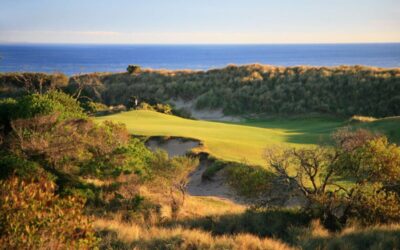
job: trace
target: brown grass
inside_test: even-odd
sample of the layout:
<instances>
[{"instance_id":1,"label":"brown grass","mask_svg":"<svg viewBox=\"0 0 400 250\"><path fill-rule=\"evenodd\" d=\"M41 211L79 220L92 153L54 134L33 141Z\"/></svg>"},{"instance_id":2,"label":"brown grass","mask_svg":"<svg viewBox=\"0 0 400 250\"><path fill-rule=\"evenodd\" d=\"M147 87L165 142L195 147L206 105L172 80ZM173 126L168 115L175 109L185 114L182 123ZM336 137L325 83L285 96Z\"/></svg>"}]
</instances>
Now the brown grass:
<instances>
[{"instance_id":1,"label":"brown grass","mask_svg":"<svg viewBox=\"0 0 400 250\"><path fill-rule=\"evenodd\" d=\"M327 233L319 224L316 227L310 226L308 234L302 236L299 242L303 249L377 249L400 249L400 224L393 224L389 225L379 225L368 227L350 226L337 233Z\"/></svg>"},{"instance_id":2,"label":"brown grass","mask_svg":"<svg viewBox=\"0 0 400 250\"><path fill-rule=\"evenodd\" d=\"M244 212L247 207L230 201L214 197L198 196L194 196L186 195L185 202L180 212L180 218L190 218L201 217L211 215L218 215L230 213L230 214L235 213L239 214ZM163 192L156 187L155 186L151 187L142 186L140 189L140 194L151 200L153 202L161 205L161 216L167 218L171 218L170 198L167 191Z\"/></svg>"},{"instance_id":3,"label":"brown grass","mask_svg":"<svg viewBox=\"0 0 400 250\"><path fill-rule=\"evenodd\" d=\"M135 224L124 224L114 220L109 220L97 219L94 224L95 228L99 231L104 230L116 232L118 240L122 241L133 249L163 249L248 249L278 249L276 250L294 249L277 240L266 238L261 238L248 234L241 234L229 236L213 236L209 233L199 230L190 230L179 227L173 228L164 228L156 227L144 228Z\"/></svg>"}]
</instances>

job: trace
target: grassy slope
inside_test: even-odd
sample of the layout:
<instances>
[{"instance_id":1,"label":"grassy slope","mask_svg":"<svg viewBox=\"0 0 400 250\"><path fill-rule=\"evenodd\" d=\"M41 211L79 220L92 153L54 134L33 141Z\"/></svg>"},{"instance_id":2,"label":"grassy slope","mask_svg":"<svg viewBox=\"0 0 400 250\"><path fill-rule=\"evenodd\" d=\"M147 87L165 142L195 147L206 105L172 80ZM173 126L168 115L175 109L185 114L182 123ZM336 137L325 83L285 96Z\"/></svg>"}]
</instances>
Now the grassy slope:
<instances>
[{"instance_id":1,"label":"grassy slope","mask_svg":"<svg viewBox=\"0 0 400 250\"><path fill-rule=\"evenodd\" d=\"M296 121L289 121L283 122L279 121L263 122L249 122L242 125L185 119L178 117L163 114L150 111L132 111L96 118L100 121L109 119L118 122L124 122L131 133L141 135L178 136L198 139L204 142L207 151L211 153L213 156L227 160L244 161L255 164L263 164L262 153L264 148L273 145L284 143L289 143L295 145L301 145L318 143L320 138L326 136L336 128L342 124L340 121L333 121L316 119Z\"/></svg>"},{"instance_id":2,"label":"grassy slope","mask_svg":"<svg viewBox=\"0 0 400 250\"><path fill-rule=\"evenodd\" d=\"M288 145L297 146L302 146L320 143L326 141L334 130L342 126L346 126L346 121L324 118L282 119L274 119L266 121L249 121L238 124L233 124L196 120L185 119L178 117L150 111L139 110L141 111L132 111L96 118L98 121L109 120L125 123L131 133L140 135L157 136L178 136L198 139L204 142L206 151L210 152L215 157L227 160L242 161L246 161L252 164L263 164L262 153L265 148L283 143ZM399 142L400 136L400 117L395 117L378 120L374 122L353 124L353 126L368 128L384 132L397 142Z\"/></svg>"}]
</instances>

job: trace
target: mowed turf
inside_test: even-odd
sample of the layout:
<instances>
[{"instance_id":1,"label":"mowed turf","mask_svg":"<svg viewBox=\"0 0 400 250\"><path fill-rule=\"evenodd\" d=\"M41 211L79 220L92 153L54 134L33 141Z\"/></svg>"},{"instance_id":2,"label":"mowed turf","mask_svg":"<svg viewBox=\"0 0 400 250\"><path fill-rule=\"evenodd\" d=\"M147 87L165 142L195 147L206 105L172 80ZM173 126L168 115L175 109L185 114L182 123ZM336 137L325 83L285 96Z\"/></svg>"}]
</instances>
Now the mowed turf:
<instances>
[{"instance_id":1,"label":"mowed turf","mask_svg":"<svg viewBox=\"0 0 400 250\"><path fill-rule=\"evenodd\" d=\"M108 120L125 123L128 129L132 134L150 136L174 136L198 139L204 143L204 150L214 156L221 159L233 161L244 161L248 163L262 165L264 164L263 153L266 147L287 146L301 147L329 142L330 135L336 130L341 127L350 125L357 128L365 128L386 134L392 142L400 143L400 117L384 118L371 122L349 123L344 120L329 118L318 118L276 119L247 121L239 124L235 124L187 119L155 112L142 110L136 110L95 118L99 121Z\"/></svg>"},{"instance_id":2,"label":"mowed turf","mask_svg":"<svg viewBox=\"0 0 400 250\"><path fill-rule=\"evenodd\" d=\"M204 150L214 156L225 160L236 161L244 161L248 163L262 165L264 164L263 155L265 148L278 146L283 144L294 146L307 146L320 143L327 140L332 132L339 127L343 125L343 121L338 120L311 118L313 119L289 120L251 121L240 124L232 124L217 122L187 119L155 112L151 111L137 110L96 118L99 121L110 120L116 122L121 122L126 124L129 131L133 134L151 136L174 136L192 138L200 140L204 143Z\"/></svg>"}]
</instances>

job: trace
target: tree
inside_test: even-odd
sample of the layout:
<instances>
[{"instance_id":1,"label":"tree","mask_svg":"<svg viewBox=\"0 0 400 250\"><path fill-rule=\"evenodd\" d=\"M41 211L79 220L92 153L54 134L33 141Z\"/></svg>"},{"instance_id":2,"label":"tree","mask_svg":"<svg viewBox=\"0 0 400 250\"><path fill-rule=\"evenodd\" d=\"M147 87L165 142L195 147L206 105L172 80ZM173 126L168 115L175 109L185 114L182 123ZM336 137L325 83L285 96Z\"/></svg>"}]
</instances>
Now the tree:
<instances>
[{"instance_id":1,"label":"tree","mask_svg":"<svg viewBox=\"0 0 400 250\"><path fill-rule=\"evenodd\" d=\"M399 184L400 180L400 149L397 145L388 143L386 137L372 134L364 130L351 131L347 130L338 131L334 136L336 143L336 147L321 146L305 149L267 149L266 156L268 164L279 178L287 182L294 191L299 190L307 200L304 209L310 213L321 218L329 228L335 228L340 227L349 219L353 218L365 224L390 222L400 220L400 200L398 194L387 188ZM351 184L343 185L339 178L347 179Z\"/></svg>"}]
</instances>

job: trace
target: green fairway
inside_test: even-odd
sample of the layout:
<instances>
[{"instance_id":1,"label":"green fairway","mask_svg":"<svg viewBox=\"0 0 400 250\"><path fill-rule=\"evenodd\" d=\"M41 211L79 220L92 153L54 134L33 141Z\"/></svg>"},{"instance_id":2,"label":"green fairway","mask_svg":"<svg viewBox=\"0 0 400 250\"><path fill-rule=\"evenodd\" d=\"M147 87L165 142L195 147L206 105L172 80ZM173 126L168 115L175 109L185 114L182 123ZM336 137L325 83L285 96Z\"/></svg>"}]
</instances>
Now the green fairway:
<instances>
[{"instance_id":1,"label":"green fairway","mask_svg":"<svg viewBox=\"0 0 400 250\"><path fill-rule=\"evenodd\" d=\"M106 116L95 118L99 121L110 120L125 123L132 134L150 136L174 136L192 138L200 140L204 143L204 150L214 156L225 160L240 161L245 161L252 164L263 165L263 152L266 147L281 145L300 146L305 146L327 142L331 133L340 127L349 124L343 120L328 118L274 119L258 121L248 121L236 124L187 119L155 112L151 111L137 110ZM389 136L393 141L398 142L400 135L400 119L397 117L393 118L388 118L366 123L356 123L351 126L366 128L382 132Z\"/></svg>"},{"instance_id":2,"label":"green fairway","mask_svg":"<svg viewBox=\"0 0 400 250\"><path fill-rule=\"evenodd\" d=\"M263 151L266 147L275 146L283 143L295 146L301 146L319 143L327 139L330 133L343 124L343 121L316 118L297 120L280 120L245 122L241 124L233 124L196 120L185 119L178 117L150 111L139 110L126 112L113 115L95 118L100 121L109 120L125 123L132 134L151 136L175 136L199 139L205 144L205 150L215 157L227 160L240 161L246 161L252 164L263 164Z\"/></svg>"}]
</instances>

